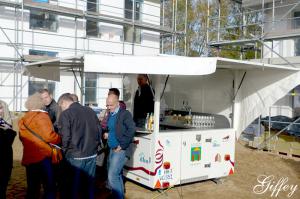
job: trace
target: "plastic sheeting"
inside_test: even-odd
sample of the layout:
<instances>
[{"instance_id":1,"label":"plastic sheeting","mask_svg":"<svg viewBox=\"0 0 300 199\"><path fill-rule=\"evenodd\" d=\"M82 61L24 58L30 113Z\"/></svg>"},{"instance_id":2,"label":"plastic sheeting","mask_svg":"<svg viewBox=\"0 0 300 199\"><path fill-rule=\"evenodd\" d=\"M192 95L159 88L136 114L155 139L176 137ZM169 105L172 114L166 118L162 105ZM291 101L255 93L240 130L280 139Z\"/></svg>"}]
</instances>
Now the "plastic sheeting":
<instances>
[{"instance_id":1,"label":"plastic sheeting","mask_svg":"<svg viewBox=\"0 0 300 199\"><path fill-rule=\"evenodd\" d=\"M289 91L295 87L300 84L300 72L295 71L281 70L271 70L263 71L255 70L253 71L247 71L244 81L238 94L236 99L235 112L235 118L234 127L237 132L236 136L239 137L243 130L255 119L262 114L267 115L269 111L269 107L277 101L286 95ZM242 74L237 74L240 78Z\"/></svg>"}]
</instances>

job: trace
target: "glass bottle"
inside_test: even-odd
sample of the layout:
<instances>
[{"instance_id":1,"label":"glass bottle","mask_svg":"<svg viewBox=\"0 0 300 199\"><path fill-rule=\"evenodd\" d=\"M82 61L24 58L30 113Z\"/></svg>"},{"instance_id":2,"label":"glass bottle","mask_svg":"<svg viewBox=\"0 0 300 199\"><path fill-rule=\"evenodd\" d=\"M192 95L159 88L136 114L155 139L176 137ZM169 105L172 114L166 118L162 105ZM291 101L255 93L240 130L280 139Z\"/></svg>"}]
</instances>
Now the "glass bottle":
<instances>
[{"instance_id":1,"label":"glass bottle","mask_svg":"<svg viewBox=\"0 0 300 199\"><path fill-rule=\"evenodd\" d=\"M148 130L148 126L149 118L149 114L148 112L145 120L145 126L144 126L146 130Z\"/></svg>"}]
</instances>

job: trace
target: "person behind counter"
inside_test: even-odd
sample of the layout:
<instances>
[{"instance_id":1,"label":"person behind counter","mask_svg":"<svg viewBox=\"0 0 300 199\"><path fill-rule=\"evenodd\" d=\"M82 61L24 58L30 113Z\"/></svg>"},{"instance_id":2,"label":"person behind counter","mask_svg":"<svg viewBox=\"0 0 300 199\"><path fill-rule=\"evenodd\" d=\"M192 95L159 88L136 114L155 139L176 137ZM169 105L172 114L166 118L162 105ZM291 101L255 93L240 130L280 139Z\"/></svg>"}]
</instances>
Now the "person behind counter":
<instances>
[{"instance_id":1,"label":"person behind counter","mask_svg":"<svg viewBox=\"0 0 300 199\"><path fill-rule=\"evenodd\" d=\"M148 78L146 74L139 74L137 77L137 82L139 86L135 94L134 101L134 106L133 117L137 127L144 127L147 114L148 113L153 113L154 111L154 93L148 82Z\"/></svg>"}]
</instances>

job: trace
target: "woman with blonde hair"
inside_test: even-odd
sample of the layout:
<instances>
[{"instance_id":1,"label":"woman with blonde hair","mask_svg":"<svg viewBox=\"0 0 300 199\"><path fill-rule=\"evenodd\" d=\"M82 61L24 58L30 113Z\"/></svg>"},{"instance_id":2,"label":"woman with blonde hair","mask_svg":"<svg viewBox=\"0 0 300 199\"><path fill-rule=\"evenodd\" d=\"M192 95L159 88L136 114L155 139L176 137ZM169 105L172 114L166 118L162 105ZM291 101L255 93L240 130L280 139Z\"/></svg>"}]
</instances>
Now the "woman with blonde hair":
<instances>
[{"instance_id":1,"label":"woman with blonde hair","mask_svg":"<svg viewBox=\"0 0 300 199\"><path fill-rule=\"evenodd\" d=\"M47 143L58 144L61 140L59 136L53 129L52 123L48 114L48 113L42 110L43 106L44 106L39 93L36 93L26 99L25 106L29 111L20 119L19 124L19 135L23 145L23 153L22 164L26 167L27 185L27 193L26 198L31 199L39 198L40 190L41 182L44 190L44 198L55 198L56 194L53 170L51 160L52 151L50 147Z\"/></svg>"},{"instance_id":2,"label":"woman with blonde hair","mask_svg":"<svg viewBox=\"0 0 300 199\"><path fill-rule=\"evenodd\" d=\"M1 100L0 99L0 104L2 112L1 110L0 115L0 117L4 119L9 125L12 125L12 120L8 105L7 104L7 103Z\"/></svg>"},{"instance_id":3,"label":"woman with blonde hair","mask_svg":"<svg viewBox=\"0 0 300 199\"><path fill-rule=\"evenodd\" d=\"M0 198L6 198L6 191L9 180L11 175L13 163L13 151L12 146L16 133L12 128L10 115L9 111L8 106L4 101L0 100L0 155L1 159L0 170Z\"/></svg>"}]
</instances>

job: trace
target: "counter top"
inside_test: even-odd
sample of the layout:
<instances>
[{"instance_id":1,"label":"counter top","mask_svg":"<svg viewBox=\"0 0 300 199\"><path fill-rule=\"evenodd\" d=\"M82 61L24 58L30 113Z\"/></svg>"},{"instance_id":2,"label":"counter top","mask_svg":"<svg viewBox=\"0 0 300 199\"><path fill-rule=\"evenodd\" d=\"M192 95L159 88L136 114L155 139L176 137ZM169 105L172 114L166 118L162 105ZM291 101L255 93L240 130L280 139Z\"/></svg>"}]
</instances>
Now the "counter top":
<instances>
[{"instance_id":1,"label":"counter top","mask_svg":"<svg viewBox=\"0 0 300 199\"><path fill-rule=\"evenodd\" d=\"M161 123L160 121L160 126L173 127L171 128L180 129L192 129L196 128L192 126L187 124L176 122L168 122L162 121Z\"/></svg>"},{"instance_id":2,"label":"counter top","mask_svg":"<svg viewBox=\"0 0 300 199\"><path fill-rule=\"evenodd\" d=\"M147 134L151 134L154 132L152 131L147 130L144 128L136 127L136 132L139 133Z\"/></svg>"}]
</instances>

